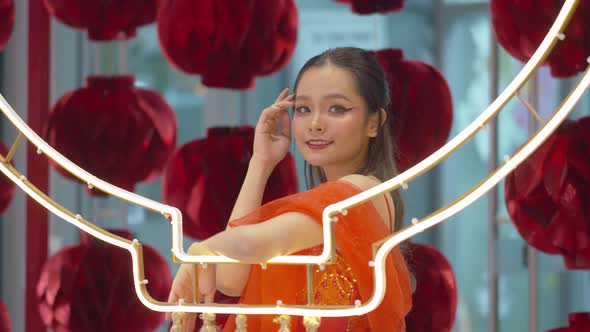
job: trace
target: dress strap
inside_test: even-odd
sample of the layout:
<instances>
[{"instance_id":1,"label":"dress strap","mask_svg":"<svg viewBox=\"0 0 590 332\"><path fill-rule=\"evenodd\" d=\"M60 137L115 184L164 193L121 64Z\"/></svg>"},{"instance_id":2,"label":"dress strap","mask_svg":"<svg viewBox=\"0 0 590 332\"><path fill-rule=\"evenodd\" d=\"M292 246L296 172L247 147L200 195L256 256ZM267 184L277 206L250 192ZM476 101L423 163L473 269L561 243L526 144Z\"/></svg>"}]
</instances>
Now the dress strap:
<instances>
[{"instance_id":1,"label":"dress strap","mask_svg":"<svg viewBox=\"0 0 590 332\"><path fill-rule=\"evenodd\" d=\"M394 223L395 225L393 218L392 213L391 215L391 210L389 202L387 198L388 197L384 195L385 202L388 212L389 219L388 219L390 223L390 232L393 233L394 231Z\"/></svg>"}]
</instances>

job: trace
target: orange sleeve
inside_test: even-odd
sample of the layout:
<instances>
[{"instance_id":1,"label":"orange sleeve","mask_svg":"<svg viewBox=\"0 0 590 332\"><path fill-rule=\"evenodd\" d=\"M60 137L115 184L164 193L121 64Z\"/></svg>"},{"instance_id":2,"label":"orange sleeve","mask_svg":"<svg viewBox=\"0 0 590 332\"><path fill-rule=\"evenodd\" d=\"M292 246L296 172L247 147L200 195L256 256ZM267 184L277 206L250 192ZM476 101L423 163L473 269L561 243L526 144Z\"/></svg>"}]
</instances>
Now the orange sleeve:
<instances>
[{"instance_id":1,"label":"orange sleeve","mask_svg":"<svg viewBox=\"0 0 590 332\"><path fill-rule=\"evenodd\" d=\"M362 303L368 301L373 293L374 281L373 268L368 265L373 258L371 244L389 235L388 227L372 204L368 202L349 209L347 216L340 215L335 225L336 246L343 259L347 262L356 276ZM335 181L325 183L311 190L277 199L266 204L244 217L231 221L230 226L235 227L259 223L288 212L298 212L306 214L318 223L322 224L322 211L329 205L355 195L361 192L359 188L345 181ZM372 331L405 331L404 319L411 306L411 289L408 269L399 248L394 248L386 263L386 293L382 302L377 309L367 314ZM304 266L282 265L269 265L265 271L254 265L249 280L241 299L241 303L254 304L275 304L278 299L287 304L295 304L294 294L305 286L305 270ZM252 322L259 331L276 330L277 325L272 323L272 317L263 318L258 322ZM223 331L229 331L234 325L231 318L227 324L233 326ZM247 324L251 326L250 316Z\"/></svg>"}]
</instances>

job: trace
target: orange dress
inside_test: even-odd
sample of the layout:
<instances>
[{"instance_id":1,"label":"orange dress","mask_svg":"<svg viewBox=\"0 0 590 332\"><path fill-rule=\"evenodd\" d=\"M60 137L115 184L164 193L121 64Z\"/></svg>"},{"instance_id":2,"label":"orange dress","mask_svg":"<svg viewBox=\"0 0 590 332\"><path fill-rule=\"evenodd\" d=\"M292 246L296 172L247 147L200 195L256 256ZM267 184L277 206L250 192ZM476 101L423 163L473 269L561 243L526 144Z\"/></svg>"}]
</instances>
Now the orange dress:
<instances>
[{"instance_id":1,"label":"orange dress","mask_svg":"<svg viewBox=\"0 0 590 332\"><path fill-rule=\"evenodd\" d=\"M389 235L389 229L372 203L368 202L350 209L345 217L340 215L335 227L337 258L335 264L327 265L323 271L314 269L314 304L353 304L358 298L363 303L369 300L373 292L373 268L367 263L373 259L371 244ZM382 302L374 311L362 316L335 318L322 318L319 331L361 331L396 332L405 331L405 317L411 307L411 290L409 272L399 248L394 248L388 258L386 264L386 293ZM307 304L306 277L306 267L301 265L283 265L271 264L263 271L259 265L252 265L250 276L240 300L244 304L276 304L277 299L286 304ZM359 188L345 181L331 181L305 192L284 197L270 202L242 218L229 222L232 227L259 223L288 212L298 212L306 214L318 223L322 224L322 212L326 206L362 192ZM248 331L278 331L278 325L273 323L274 315L248 315ZM299 317L291 317L291 327L293 331L305 331ZM322 245L296 253L300 255L318 255L322 250ZM235 331L235 318L231 315L222 331Z\"/></svg>"}]
</instances>

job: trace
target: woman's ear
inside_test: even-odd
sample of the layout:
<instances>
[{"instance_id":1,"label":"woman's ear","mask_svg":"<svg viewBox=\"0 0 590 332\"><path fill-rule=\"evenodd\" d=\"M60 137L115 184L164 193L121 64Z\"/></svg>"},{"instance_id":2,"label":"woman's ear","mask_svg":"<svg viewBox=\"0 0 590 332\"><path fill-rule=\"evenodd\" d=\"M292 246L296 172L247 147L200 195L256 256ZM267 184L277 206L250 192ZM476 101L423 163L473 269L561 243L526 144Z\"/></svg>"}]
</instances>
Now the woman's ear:
<instances>
[{"instance_id":1,"label":"woman's ear","mask_svg":"<svg viewBox=\"0 0 590 332\"><path fill-rule=\"evenodd\" d=\"M387 114L386 112L383 108L379 108L379 112L374 112L374 113L370 115L368 127L368 136L371 137L376 137L378 133L379 126L383 126L384 125L387 118ZM379 115L381 121L379 125Z\"/></svg>"},{"instance_id":2,"label":"woman's ear","mask_svg":"<svg viewBox=\"0 0 590 332\"><path fill-rule=\"evenodd\" d=\"M385 125L385 123L387 119L387 112L383 109L385 108L380 108L379 111L381 115L381 126Z\"/></svg>"}]
</instances>

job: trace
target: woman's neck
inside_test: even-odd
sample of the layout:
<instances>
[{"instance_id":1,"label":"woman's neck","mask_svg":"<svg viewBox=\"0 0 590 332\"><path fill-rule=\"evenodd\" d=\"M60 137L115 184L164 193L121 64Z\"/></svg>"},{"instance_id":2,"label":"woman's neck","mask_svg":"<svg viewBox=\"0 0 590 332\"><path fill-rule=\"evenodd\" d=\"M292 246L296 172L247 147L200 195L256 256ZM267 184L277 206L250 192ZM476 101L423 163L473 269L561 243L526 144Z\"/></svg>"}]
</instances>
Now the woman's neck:
<instances>
[{"instance_id":1,"label":"woman's neck","mask_svg":"<svg viewBox=\"0 0 590 332\"><path fill-rule=\"evenodd\" d=\"M341 165L337 166L329 166L321 167L326 177L326 181L334 181L348 175L358 173L362 169L363 165L358 165L354 164L354 165L345 166Z\"/></svg>"}]
</instances>

